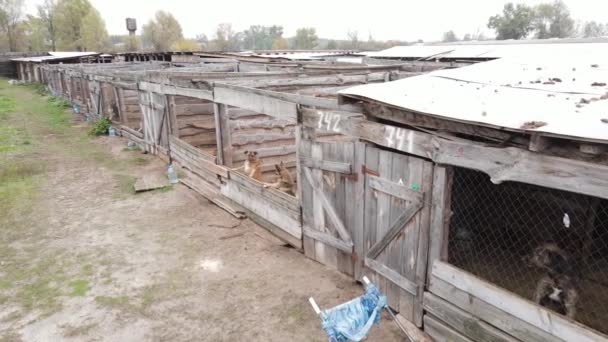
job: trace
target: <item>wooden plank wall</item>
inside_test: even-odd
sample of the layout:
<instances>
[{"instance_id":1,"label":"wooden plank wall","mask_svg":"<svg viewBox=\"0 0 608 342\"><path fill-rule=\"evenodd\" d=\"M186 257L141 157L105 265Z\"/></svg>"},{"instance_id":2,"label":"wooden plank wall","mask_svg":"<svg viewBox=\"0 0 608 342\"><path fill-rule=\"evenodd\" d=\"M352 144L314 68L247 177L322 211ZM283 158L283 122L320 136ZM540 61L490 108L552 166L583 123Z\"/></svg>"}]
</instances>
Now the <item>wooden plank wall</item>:
<instances>
[{"instance_id":1,"label":"wooden plank wall","mask_svg":"<svg viewBox=\"0 0 608 342\"><path fill-rule=\"evenodd\" d=\"M204 151L210 155L217 156L216 134L213 103L209 101L189 97L179 96L173 96L170 105L176 118L177 127L173 129L173 134L183 141L191 145Z\"/></svg>"},{"instance_id":2,"label":"wooden plank wall","mask_svg":"<svg viewBox=\"0 0 608 342\"><path fill-rule=\"evenodd\" d=\"M231 141L232 147L231 146L232 162L234 167L241 166L246 159L245 151L257 151L263 165L264 176L267 181L272 181L274 173L274 164L278 164L281 160L286 164L295 177L296 157L296 141L295 137L296 125L296 121L288 119L281 119L247 110L236 108L228 108Z\"/></svg>"},{"instance_id":3,"label":"wooden plank wall","mask_svg":"<svg viewBox=\"0 0 608 342\"><path fill-rule=\"evenodd\" d=\"M122 89L118 88L118 98L117 102L121 111L121 120L122 124L130 128L140 131L143 129L143 118L140 106L140 104L137 90Z\"/></svg>"}]
</instances>

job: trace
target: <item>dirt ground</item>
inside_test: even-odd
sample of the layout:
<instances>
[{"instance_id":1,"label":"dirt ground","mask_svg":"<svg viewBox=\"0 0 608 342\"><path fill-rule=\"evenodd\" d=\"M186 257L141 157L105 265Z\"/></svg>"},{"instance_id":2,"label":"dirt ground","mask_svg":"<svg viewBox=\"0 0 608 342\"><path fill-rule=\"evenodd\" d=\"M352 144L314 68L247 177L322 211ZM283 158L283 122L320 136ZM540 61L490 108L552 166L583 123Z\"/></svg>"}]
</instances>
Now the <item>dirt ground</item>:
<instances>
[{"instance_id":1,"label":"dirt ground","mask_svg":"<svg viewBox=\"0 0 608 342\"><path fill-rule=\"evenodd\" d=\"M182 185L135 195L131 189L136 177L149 172L163 173L164 164L154 157L127 148L123 138L89 138L86 133L90 124L74 121L59 104L42 97L32 87L10 86L0 78L0 341L325 341L325 336L307 300L312 294L322 307L330 307L361 294L363 289L349 278L309 259L281 242L249 220L238 220ZM369 341L404 341L393 322L384 317L380 326L374 328Z\"/></svg>"}]
</instances>

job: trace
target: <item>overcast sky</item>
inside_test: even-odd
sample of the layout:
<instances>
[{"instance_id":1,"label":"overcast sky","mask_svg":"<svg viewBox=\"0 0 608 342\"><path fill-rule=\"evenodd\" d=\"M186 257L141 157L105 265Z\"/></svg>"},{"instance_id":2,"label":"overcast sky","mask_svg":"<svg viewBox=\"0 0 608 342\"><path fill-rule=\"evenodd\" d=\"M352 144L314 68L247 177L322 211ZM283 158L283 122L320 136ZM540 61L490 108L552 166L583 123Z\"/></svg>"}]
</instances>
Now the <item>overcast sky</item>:
<instances>
[{"instance_id":1,"label":"overcast sky","mask_svg":"<svg viewBox=\"0 0 608 342\"><path fill-rule=\"evenodd\" d=\"M187 38L193 38L198 34L205 33L211 40L217 24L227 22L232 23L234 30L241 31L252 25L283 25L286 37L293 36L298 27L315 27L320 38L346 39L346 34L349 29L358 31L360 39L367 39L370 32L375 39L384 40L394 39L411 41L418 39L429 41L441 39L443 32L454 30L460 38L466 33L474 33L478 30L492 35L486 26L489 17L500 12L506 0L428 0L424 1L390 0L355 1L331 0L283 1L275 0L234 0L216 1L194 0L89 0L100 12L105 21L109 34L126 34L125 17L135 17L139 28L151 18L157 10L171 11L180 23ZM584 21L593 20L608 23L608 3L604 0L564 0L569 7L574 19ZM26 0L28 12L34 14L36 5L44 0ZM521 1L531 5L549 1L535 0Z\"/></svg>"}]
</instances>

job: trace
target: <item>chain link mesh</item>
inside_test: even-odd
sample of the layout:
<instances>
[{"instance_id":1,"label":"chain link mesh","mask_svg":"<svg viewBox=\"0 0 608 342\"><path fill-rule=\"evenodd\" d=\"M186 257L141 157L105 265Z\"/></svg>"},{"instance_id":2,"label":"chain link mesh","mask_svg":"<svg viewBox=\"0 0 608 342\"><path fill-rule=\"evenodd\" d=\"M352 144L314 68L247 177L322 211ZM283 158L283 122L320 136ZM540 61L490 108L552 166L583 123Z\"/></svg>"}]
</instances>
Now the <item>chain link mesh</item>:
<instances>
[{"instance_id":1,"label":"chain link mesh","mask_svg":"<svg viewBox=\"0 0 608 342\"><path fill-rule=\"evenodd\" d=\"M545 243L555 243L569 255L575 269L578 282L578 296L576 320L601 332L608 333L608 238L608 201L588 196L509 181L499 185L493 184L488 176L480 172L456 167L454 174L451 205L452 211L449 235L448 262L477 276L532 301L538 281L546 275L546 271L528 266L524 258L532 254L537 247Z\"/></svg>"}]
</instances>

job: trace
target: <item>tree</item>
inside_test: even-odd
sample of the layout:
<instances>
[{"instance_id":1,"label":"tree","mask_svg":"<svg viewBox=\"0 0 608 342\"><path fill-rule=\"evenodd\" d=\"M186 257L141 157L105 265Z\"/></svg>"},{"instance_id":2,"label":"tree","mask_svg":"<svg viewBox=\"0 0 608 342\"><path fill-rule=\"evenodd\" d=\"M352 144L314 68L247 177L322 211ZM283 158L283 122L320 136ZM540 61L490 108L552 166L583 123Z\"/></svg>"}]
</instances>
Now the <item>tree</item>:
<instances>
[{"instance_id":1,"label":"tree","mask_svg":"<svg viewBox=\"0 0 608 342\"><path fill-rule=\"evenodd\" d=\"M444 33L442 41L445 42L455 42L459 40L457 36L453 30L451 30L449 31Z\"/></svg>"},{"instance_id":2,"label":"tree","mask_svg":"<svg viewBox=\"0 0 608 342\"><path fill-rule=\"evenodd\" d=\"M562 0L558 0L550 4L540 4L534 8L534 14L533 27L536 32L535 37L540 39L555 38L563 38L570 37L574 32L574 20L571 18L569 10Z\"/></svg>"},{"instance_id":3,"label":"tree","mask_svg":"<svg viewBox=\"0 0 608 342\"><path fill-rule=\"evenodd\" d=\"M18 41L17 36L19 23L23 15L24 4L24 0L0 0L0 29L7 35L9 51L17 51L17 47Z\"/></svg>"},{"instance_id":4,"label":"tree","mask_svg":"<svg viewBox=\"0 0 608 342\"><path fill-rule=\"evenodd\" d=\"M316 30L313 28L300 28L296 30L295 43L295 48L298 49L309 50L314 48L317 44L318 38L316 34Z\"/></svg>"},{"instance_id":5,"label":"tree","mask_svg":"<svg viewBox=\"0 0 608 342\"><path fill-rule=\"evenodd\" d=\"M46 37L50 43L52 51L56 51L56 41L57 37L56 30L56 20L55 16L56 8L56 4L55 0L45 0L43 4L37 6L38 14L45 31Z\"/></svg>"},{"instance_id":6,"label":"tree","mask_svg":"<svg viewBox=\"0 0 608 342\"><path fill-rule=\"evenodd\" d=\"M282 37L280 37L275 39L272 45L272 49L275 50L287 50L288 48L288 40Z\"/></svg>"},{"instance_id":7,"label":"tree","mask_svg":"<svg viewBox=\"0 0 608 342\"><path fill-rule=\"evenodd\" d=\"M243 32L243 49L260 50L267 50L271 49L273 44L275 40L282 37L283 31L283 27L274 25L270 26L253 25L248 29Z\"/></svg>"},{"instance_id":8,"label":"tree","mask_svg":"<svg viewBox=\"0 0 608 342\"><path fill-rule=\"evenodd\" d=\"M336 50L338 47L338 45L336 41L334 40L329 40L327 44L326 49L331 50Z\"/></svg>"},{"instance_id":9,"label":"tree","mask_svg":"<svg viewBox=\"0 0 608 342\"><path fill-rule=\"evenodd\" d=\"M25 20L19 23L17 31L18 31L18 40L22 43L17 45L18 50L23 51L36 51L36 52L48 50L46 28L41 18L30 15L27 15Z\"/></svg>"},{"instance_id":10,"label":"tree","mask_svg":"<svg viewBox=\"0 0 608 342\"><path fill-rule=\"evenodd\" d=\"M347 36L350 43L350 49L356 50L354 49L359 49L360 46L358 36L358 32L356 31L350 31L350 29L347 33Z\"/></svg>"},{"instance_id":11,"label":"tree","mask_svg":"<svg viewBox=\"0 0 608 342\"><path fill-rule=\"evenodd\" d=\"M608 25L604 25L600 23L594 22L596 21L592 21L590 22L586 22L583 27L582 31L583 37L588 38L602 37L608 34Z\"/></svg>"},{"instance_id":12,"label":"tree","mask_svg":"<svg viewBox=\"0 0 608 342\"><path fill-rule=\"evenodd\" d=\"M200 46L196 40L192 39L181 39L177 41L171 46L171 50L176 51L198 51L200 50Z\"/></svg>"},{"instance_id":13,"label":"tree","mask_svg":"<svg viewBox=\"0 0 608 342\"><path fill-rule=\"evenodd\" d=\"M171 13L163 11L157 11L154 18L142 27L142 39L145 45L152 47L154 51L162 52L170 50L171 46L181 39L183 39L182 29L179 23Z\"/></svg>"},{"instance_id":14,"label":"tree","mask_svg":"<svg viewBox=\"0 0 608 342\"><path fill-rule=\"evenodd\" d=\"M122 42L124 47L124 51L129 52L135 52L139 51L140 47L140 40L138 36L136 35L126 35L123 39L122 37Z\"/></svg>"},{"instance_id":15,"label":"tree","mask_svg":"<svg viewBox=\"0 0 608 342\"><path fill-rule=\"evenodd\" d=\"M210 44L209 41L209 40L206 34L198 34L195 39L199 45L202 50L206 50L208 49Z\"/></svg>"},{"instance_id":16,"label":"tree","mask_svg":"<svg viewBox=\"0 0 608 342\"><path fill-rule=\"evenodd\" d=\"M101 52L108 48L109 42L109 37L107 32L105 23L98 12L95 8L91 8L86 16L82 19L82 46L84 50Z\"/></svg>"},{"instance_id":17,"label":"tree","mask_svg":"<svg viewBox=\"0 0 608 342\"><path fill-rule=\"evenodd\" d=\"M517 7L512 3L507 3L504 6L502 15L496 15L490 18L489 17L488 28L496 30L498 40L513 39L521 39L527 37L533 28L532 23L534 16L534 10L525 4L517 4Z\"/></svg>"},{"instance_id":18,"label":"tree","mask_svg":"<svg viewBox=\"0 0 608 342\"><path fill-rule=\"evenodd\" d=\"M218 51L236 51L240 50L241 39L241 35L237 33L232 29L232 25L228 23L219 24L216 30L215 39L211 43L211 49Z\"/></svg>"},{"instance_id":19,"label":"tree","mask_svg":"<svg viewBox=\"0 0 608 342\"><path fill-rule=\"evenodd\" d=\"M468 33L464 35L463 40L464 41L469 41L473 40L472 35L469 33Z\"/></svg>"},{"instance_id":20,"label":"tree","mask_svg":"<svg viewBox=\"0 0 608 342\"><path fill-rule=\"evenodd\" d=\"M62 50L72 50L83 51L84 48L82 38L83 20L88 14L92 7L88 0L59 0L55 8L56 31L57 47Z\"/></svg>"}]
</instances>

